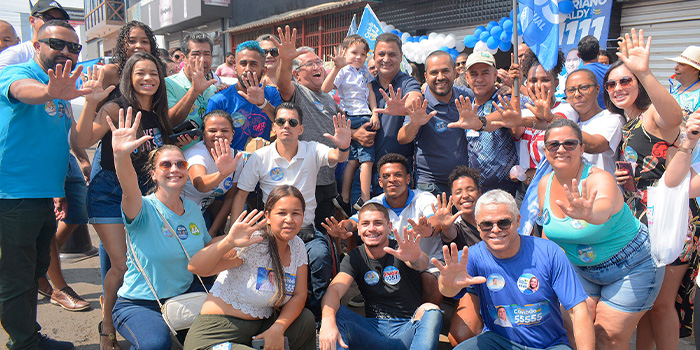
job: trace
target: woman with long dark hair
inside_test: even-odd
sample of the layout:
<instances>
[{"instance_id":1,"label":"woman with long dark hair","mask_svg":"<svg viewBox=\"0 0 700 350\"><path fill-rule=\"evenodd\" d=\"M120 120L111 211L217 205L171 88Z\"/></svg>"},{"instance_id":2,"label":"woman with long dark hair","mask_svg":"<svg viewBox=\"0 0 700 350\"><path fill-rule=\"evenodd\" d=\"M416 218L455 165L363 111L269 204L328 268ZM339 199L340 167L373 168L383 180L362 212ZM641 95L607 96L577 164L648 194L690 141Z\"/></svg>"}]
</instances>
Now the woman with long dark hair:
<instances>
[{"instance_id":1,"label":"woman with long dark hair","mask_svg":"<svg viewBox=\"0 0 700 350\"><path fill-rule=\"evenodd\" d=\"M117 289L121 286L126 268L126 248L121 208L122 190L116 174L112 145L112 135L106 118L109 117L116 125L120 110L130 107L142 114L141 123L138 130L139 136L150 136L149 140L141 145L132 156L138 179L138 183L142 193L146 194L152 186L150 173L145 170L148 152L168 143L172 128L168 116L167 96L162 68L158 60L149 53L137 52L125 63L119 86L121 98L105 103L94 118L95 112L98 103L91 98L86 98L86 103L80 119L76 126L78 146L87 148L101 139L101 170L93 177L88 189L88 212L90 220L98 234L108 256L111 267L108 271L104 271L103 294L104 299L103 310L104 317L100 325L101 349L119 349L115 338L111 312L115 302Z\"/></svg>"},{"instance_id":2,"label":"woman with long dark hair","mask_svg":"<svg viewBox=\"0 0 700 350\"><path fill-rule=\"evenodd\" d=\"M149 53L155 57L159 58L158 46L154 34L149 26L139 21L131 21L121 28L117 36L117 41L111 62L103 67L105 73L103 84L104 89L112 85L118 86L121 74L124 69L127 60L137 52L144 52Z\"/></svg>"}]
</instances>

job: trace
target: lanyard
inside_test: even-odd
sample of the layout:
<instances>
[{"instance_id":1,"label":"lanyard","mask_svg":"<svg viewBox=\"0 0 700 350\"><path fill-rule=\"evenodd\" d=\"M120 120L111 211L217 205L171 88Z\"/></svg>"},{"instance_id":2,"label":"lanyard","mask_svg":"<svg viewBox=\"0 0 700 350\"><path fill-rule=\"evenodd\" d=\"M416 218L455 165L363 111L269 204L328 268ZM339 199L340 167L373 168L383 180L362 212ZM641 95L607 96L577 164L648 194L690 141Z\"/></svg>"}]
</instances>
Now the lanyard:
<instances>
[{"instance_id":1,"label":"lanyard","mask_svg":"<svg viewBox=\"0 0 700 350\"><path fill-rule=\"evenodd\" d=\"M695 85L699 82L700 82L700 79L698 80L689 86L679 93L677 91L676 89L676 91L678 94L682 94L684 93Z\"/></svg>"}]
</instances>

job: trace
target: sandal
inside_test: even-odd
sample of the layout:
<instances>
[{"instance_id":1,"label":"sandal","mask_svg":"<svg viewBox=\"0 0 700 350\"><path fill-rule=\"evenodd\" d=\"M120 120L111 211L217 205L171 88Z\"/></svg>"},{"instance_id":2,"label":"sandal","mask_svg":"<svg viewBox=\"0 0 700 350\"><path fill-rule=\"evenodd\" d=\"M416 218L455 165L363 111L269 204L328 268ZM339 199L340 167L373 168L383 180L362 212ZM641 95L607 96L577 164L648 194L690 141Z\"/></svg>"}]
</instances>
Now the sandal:
<instances>
[{"instance_id":1,"label":"sandal","mask_svg":"<svg viewBox=\"0 0 700 350\"><path fill-rule=\"evenodd\" d=\"M102 345L102 337L106 337L108 342L108 343L105 344L107 350L120 350L120 346L119 345L116 336L116 332L117 331L106 334L103 333L102 326L102 322L101 320L98 324L98 332L100 336L100 349L105 349Z\"/></svg>"}]
</instances>

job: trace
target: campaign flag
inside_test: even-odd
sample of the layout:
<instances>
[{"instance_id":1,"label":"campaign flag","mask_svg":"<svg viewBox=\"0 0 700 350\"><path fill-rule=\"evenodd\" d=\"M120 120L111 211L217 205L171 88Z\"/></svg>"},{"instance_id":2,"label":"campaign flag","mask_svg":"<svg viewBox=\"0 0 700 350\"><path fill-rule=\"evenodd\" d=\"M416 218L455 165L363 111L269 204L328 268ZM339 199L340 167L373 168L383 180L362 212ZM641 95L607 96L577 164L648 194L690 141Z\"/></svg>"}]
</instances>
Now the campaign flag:
<instances>
[{"instance_id":1,"label":"campaign flag","mask_svg":"<svg viewBox=\"0 0 700 350\"><path fill-rule=\"evenodd\" d=\"M346 36L349 36L357 33L358 31L358 27L356 21L356 15L353 15L353 16L348 32Z\"/></svg>"},{"instance_id":2,"label":"campaign flag","mask_svg":"<svg viewBox=\"0 0 700 350\"><path fill-rule=\"evenodd\" d=\"M606 49L609 32L612 5L613 1L607 0L602 1L574 1L571 5L571 12L562 19L560 26L560 35L559 39L560 49L566 54L571 50L576 49L581 38L591 34L599 40L601 49ZM560 1L560 12L565 12L562 5Z\"/></svg>"},{"instance_id":3,"label":"campaign flag","mask_svg":"<svg viewBox=\"0 0 700 350\"><path fill-rule=\"evenodd\" d=\"M520 12L516 14L518 23L522 30L523 36L523 40L537 57L544 69L549 70L553 68L556 64L559 47L559 11L558 0L518 0Z\"/></svg>"},{"instance_id":4,"label":"campaign flag","mask_svg":"<svg viewBox=\"0 0 700 350\"><path fill-rule=\"evenodd\" d=\"M547 159L543 156L538 166L531 182L524 197L520 210L520 215L521 217L518 232L522 235L532 235L532 230L540 217L540 210L538 200L538 186L543 176L553 171L552 168Z\"/></svg>"},{"instance_id":5,"label":"campaign flag","mask_svg":"<svg viewBox=\"0 0 700 350\"><path fill-rule=\"evenodd\" d=\"M356 34L360 35L366 39L368 43L370 48L374 48L375 44L376 37L383 32L383 30L377 17L369 5L366 5L359 25Z\"/></svg>"}]
</instances>

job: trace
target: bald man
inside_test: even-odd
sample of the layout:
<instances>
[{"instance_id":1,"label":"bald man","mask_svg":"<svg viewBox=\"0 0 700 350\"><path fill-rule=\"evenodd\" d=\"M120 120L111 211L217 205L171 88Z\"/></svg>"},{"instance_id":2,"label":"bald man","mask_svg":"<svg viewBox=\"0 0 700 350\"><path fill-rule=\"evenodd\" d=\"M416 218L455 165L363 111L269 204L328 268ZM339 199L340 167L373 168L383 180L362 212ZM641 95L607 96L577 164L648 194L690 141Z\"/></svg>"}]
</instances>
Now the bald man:
<instances>
[{"instance_id":1,"label":"bald man","mask_svg":"<svg viewBox=\"0 0 700 350\"><path fill-rule=\"evenodd\" d=\"M8 47L15 45L19 43L19 39L14 29L11 24L4 20L0 20L0 52L4 51Z\"/></svg>"}]
</instances>

